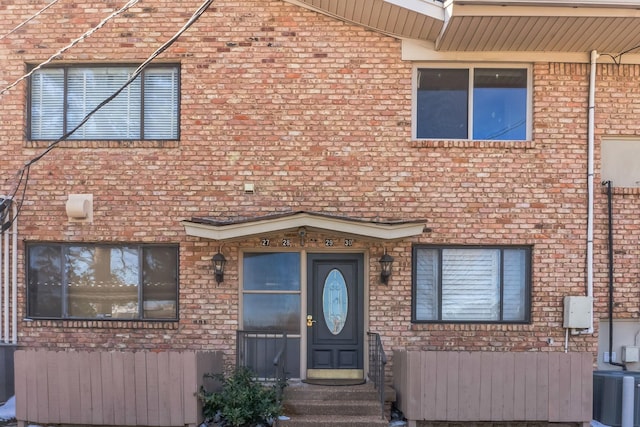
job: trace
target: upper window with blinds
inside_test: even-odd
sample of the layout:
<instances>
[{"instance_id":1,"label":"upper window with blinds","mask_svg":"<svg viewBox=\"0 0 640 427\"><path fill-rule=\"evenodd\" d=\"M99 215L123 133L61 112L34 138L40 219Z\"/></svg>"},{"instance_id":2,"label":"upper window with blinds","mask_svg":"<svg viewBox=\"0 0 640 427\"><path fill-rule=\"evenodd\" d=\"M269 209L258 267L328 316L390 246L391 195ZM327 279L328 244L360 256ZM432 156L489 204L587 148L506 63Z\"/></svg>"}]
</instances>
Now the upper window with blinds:
<instances>
[{"instance_id":1,"label":"upper window with blinds","mask_svg":"<svg viewBox=\"0 0 640 427\"><path fill-rule=\"evenodd\" d=\"M413 270L412 321L417 322L517 323L527 323L530 319L530 303L531 249L527 247L451 247L416 246L413 249Z\"/></svg>"},{"instance_id":2,"label":"upper window with blinds","mask_svg":"<svg viewBox=\"0 0 640 427\"><path fill-rule=\"evenodd\" d=\"M123 87L132 76L137 67L123 66L71 66L41 69L32 74L30 81L30 140L56 140L73 131L67 139L84 140L178 140L179 133L179 66L164 64L160 66L148 67L113 99L92 114L93 110ZM88 120L78 128L89 114Z\"/></svg>"}]
</instances>

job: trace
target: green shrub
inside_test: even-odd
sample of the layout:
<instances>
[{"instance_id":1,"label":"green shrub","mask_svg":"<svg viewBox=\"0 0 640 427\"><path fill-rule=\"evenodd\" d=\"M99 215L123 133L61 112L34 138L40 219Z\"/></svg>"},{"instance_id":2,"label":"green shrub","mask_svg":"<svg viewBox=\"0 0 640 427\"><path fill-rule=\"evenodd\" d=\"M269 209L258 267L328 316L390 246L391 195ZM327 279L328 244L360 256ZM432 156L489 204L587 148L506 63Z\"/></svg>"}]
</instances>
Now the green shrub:
<instances>
[{"instance_id":1,"label":"green shrub","mask_svg":"<svg viewBox=\"0 0 640 427\"><path fill-rule=\"evenodd\" d=\"M202 388L200 392L200 398L203 403L203 414L206 420L218 422L218 426L233 427L251 427L259 425L271 425L276 418L282 413L282 407L278 397L277 386L266 387L255 379L253 374L249 368L239 367L230 376L226 377L222 374L206 375L221 382L221 390L210 392Z\"/></svg>"}]
</instances>

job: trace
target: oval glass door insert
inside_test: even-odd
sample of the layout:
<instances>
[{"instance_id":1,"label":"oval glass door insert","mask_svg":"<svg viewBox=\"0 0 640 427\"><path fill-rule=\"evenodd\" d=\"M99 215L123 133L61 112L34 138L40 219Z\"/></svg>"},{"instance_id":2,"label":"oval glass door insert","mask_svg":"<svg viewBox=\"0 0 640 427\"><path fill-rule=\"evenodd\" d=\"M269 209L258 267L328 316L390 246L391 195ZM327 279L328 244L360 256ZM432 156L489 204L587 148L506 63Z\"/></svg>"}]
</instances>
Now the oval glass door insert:
<instances>
[{"instance_id":1,"label":"oval glass door insert","mask_svg":"<svg viewBox=\"0 0 640 427\"><path fill-rule=\"evenodd\" d=\"M344 327L346 322L348 311L348 294L345 279L339 270L334 269L329 272L324 284L323 295L323 311L325 322L330 332L334 335L338 335Z\"/></svg>"}]
</instances>

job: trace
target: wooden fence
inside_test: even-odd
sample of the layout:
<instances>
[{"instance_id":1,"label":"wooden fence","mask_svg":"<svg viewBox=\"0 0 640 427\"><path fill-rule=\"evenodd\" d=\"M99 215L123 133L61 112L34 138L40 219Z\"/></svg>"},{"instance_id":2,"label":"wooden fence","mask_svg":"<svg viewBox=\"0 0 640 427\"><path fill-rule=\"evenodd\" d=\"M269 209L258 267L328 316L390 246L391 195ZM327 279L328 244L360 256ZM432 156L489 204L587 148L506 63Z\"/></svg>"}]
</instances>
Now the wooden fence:
<instances>
[{"instance_id":1,"label":"wooden fence","mask_svg":"<svg viewBox=\"0 0 640 427\"><path fill-rule=\"evenodd\" d=\"M153 426L196 426L202 421L201 408L197 393L204 382L204 373L221 372L223 367L221 352L140 352L106 351L81 352L69 351L19 350L15 352L15 374L16 418L21 426L28 422L42 424L62 424L132 426L136 425Z\"/></svg>"},{"instance_id":2,"label":"wooden fence","mask_svg":"<svg viewBox=\"0 0 640 427\"><path fill-rule=\"evenodd\" d=\"M397 405L409 421L409 426L415 426L417 421L539 421L589 424L592 418L593 358L592 353L524 352L519 353L493 352L396 351L393 358L394 384L397 395Z\"/></svg>"}]
</instances>

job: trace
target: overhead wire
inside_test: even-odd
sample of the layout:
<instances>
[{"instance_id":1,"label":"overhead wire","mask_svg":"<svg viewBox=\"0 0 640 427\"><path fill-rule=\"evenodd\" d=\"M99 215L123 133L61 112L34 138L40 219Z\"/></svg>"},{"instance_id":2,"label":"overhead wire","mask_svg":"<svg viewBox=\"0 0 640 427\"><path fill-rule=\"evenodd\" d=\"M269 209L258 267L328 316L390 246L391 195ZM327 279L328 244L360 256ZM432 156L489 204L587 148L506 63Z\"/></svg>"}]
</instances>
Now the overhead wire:
<instances>
[{"instance_id":1,"label":"overhead wire","mask_svg":"<svg viewBox=\"0 0 640 427\"><path fill-rule=\"evenodd\" d=\"M622 57L622 56L635 50L640 49L640 45L637 45L624 51L614 56L615 55L604 53L600 55L602 56L606 56L610 57L614 64L618 66L621 65Z\"/></svg>"},{"instance_id":2,"label":"overhead wire","mask_svg":"<svg viewBox=\"0 0 640 427\"><path fill-rule=\"evenodd\" d=\"M199 8L195 11L187 22L169 39L157 49L143 62L139 65L124 84L87 114L75 127L56 140L49 144L45 150L27 162L16 174L16 181L10 193L9 198L13 201L22 184L22 199L15 217L1 226L3 231L8 228L14 220L18 217L27 189L30 167L59 145L59 143L67 139L81 127L96 113L103 107L114 99L134 81L151 62L171 46L189 28L199 19L213 2L215 0L205 0ZM135 3L139 0L132 1L128 3Z\"/></svg>"},{"instance_id":3,"label":"overhead wire","mask_svg":"<svg viewBox=\"0 0 640 427\"><path fill-rule=\"evenodd\" d=\"M52 55L49 58L32 69L27 73L16 80L0 91L0 96L4 94L11 89L16 86L22 81L28 78L38 70L50 63L68 50L87 38L100 29L110 20L126 11L140 1L138 0L129 0L123 7L107 16L97 25L89 30L79 37L75 39Z\"/></svg>"},{"instance_id":4,"label":"overhead wire","mask_svg":"<svg viewBox=\"0 0 640 427\"><path fill-rule=\"evenodd\" d=\"M5 38L15 32L22 27L43 13L51 7L60 1L61 0L53 0L46 6L24 21L15 27L7 33L1 36L0 35L0 40L4 39Z\"/></svg>"}]
</instances>

